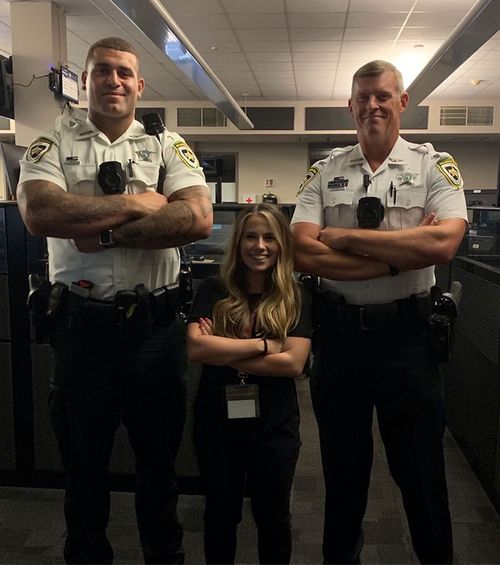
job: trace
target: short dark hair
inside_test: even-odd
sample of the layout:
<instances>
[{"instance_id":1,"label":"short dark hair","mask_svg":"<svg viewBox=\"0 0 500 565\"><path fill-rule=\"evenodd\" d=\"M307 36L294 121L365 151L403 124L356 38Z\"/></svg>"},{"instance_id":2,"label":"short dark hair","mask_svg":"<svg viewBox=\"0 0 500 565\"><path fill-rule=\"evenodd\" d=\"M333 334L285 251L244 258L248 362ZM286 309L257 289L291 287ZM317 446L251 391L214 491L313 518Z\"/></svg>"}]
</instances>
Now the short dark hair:
<instances>
[{"instance_id":1,"label":"short dark hair","mask_svg":"<svg viewBox=\"0 0 500 565\"><path fill-rule=\"evenodd\" d=\"M85 63L85 69L87 69L89 63L94 57L94 51L99 48L107 49L111 49L130 53L136 57L138 65L139 67L139 55L135 47L134 47L126 40L121 38L115 37L108 37L99 40L92 44L89 49L87 55Z\"/></svg>"},{"instance_id":2,"label":"short dark hair","mask_svg":"<svg viewBox=\"0 0 500 565\"><path fill-rule=\"evenodd\" d=\"M354 91L355 84L360 77L377 76L385 72L391 72L395 75L397 82L398 93L401 94L404 92L404 85L401 72L390 62L383 60L374 60L367 63L358 69L353 76L351 91L351 96Z\"/></svg>"}]
</instances>

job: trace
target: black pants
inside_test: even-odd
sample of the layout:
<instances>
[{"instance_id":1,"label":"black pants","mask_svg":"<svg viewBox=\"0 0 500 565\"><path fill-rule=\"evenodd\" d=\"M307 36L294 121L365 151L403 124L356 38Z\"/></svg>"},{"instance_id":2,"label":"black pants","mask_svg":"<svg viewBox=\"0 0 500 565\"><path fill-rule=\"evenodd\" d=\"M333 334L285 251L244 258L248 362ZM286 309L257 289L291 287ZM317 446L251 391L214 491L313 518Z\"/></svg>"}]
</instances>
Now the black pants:
<instances>
[{"instance_id":1,"label":"black pants","mask_svg":"<svg viewBox=\"0 0 500 565\"><path fill-rule=\"evenodd\" d=\"M210 564L233 564L235 560L238 525L242 518L242 506L245 493L250 496L252 513L257 527L259 562L265 564L286 564L290 562L291 550L290 495L300 445L297 417L291 426L284 425L272 434L253 441L242 440L224 441L222 437L214 435L209 423L197 417L195 428L195 442L201 474L206 494L204 542L206 562Z\"/></svg>"},{"instance_id":2,"label":"black pants","mask_svg":"<svg viewBox=\"0 0 500 565\"><path fill-rule=\"evenodd\" d=\"M311 390L314 408L319 425L322 460L326 490L323 552L325 563L358 563L362 544L362 521L366 508L373 453L372 428L373 409L376 408L379 427L391 473L401 491L415 552L422 563L451 563L453 554L451 523L449 511L442 441L445 425L441 376L438 367L432 362L425 325L421 322L414 325L387 327L365 330L341 324L322 330L316 343Z\"/></svg>"},{"instance_id":3,"label":"black pants","mask_svg":"<svg viewBox=\"0 0 500 565\"><path fill-rule=\"evenodd\" d=\"M184 327L177 319L167 327L156 328L152 337L139 344L123 342L112 328L79 327L74 330L61 327L56 330L53 337L55 360L54 380L50 400L52 422L67 475L65 506L67 533L64 554L67 563L112 563L113 552L106 535L110 506L109 479L109 460L115 433L121 421L126 426L136 465L136 514L145 563L183 563L182 530L176 515L178 492L174 469L174 461L180 442L185 416L185 386L183 380L185 365Z\"/></svg>"}]
</instances>

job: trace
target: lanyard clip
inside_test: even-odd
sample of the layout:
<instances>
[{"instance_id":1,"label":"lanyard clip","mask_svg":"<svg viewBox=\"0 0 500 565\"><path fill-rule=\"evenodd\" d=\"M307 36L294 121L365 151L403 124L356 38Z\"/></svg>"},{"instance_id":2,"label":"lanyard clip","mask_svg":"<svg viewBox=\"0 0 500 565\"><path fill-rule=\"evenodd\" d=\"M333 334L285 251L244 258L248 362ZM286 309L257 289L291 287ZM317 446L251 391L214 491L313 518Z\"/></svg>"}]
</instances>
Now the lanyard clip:
<instances>
[{"instance_id":1,"label":"lanyard clip","mask_svg":"<svg viewBox=\"0 0 500 565\"><path fill-rule=\"evenodd\" d=\"M246 380L248 376L248 373L243 371L238 371L238 377L240 380L239 386L242 388L244 388L248 385L246 385Z\"/></svg>"}]
</instances>

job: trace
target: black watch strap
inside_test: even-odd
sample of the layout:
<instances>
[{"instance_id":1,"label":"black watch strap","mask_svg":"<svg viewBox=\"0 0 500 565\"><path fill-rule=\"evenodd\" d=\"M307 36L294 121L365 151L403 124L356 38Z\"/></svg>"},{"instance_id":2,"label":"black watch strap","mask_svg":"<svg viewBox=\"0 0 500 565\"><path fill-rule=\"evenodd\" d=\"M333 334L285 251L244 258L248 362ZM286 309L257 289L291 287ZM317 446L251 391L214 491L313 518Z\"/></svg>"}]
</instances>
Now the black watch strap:
<instances>
[{"instance_id":1,"label":"black watch strap","mask_svg":"<svg viewBox=\"0 0 500 565\"><path fill-rule=\"evenodd\" d=\"M99 244L104 247L112 247L114 246L113 235L113 230L111 229L106 229L108 230L104 230L99 233Z\"/></svg>"},{"instance_id":2,"label":"black watch strap","mask_svg":"<svg viewBox=\"0 0 500 565\"><path fill-rule=\"evenodd\" d=\"M391 276L397 276L400 272L400 271L396 266L389 264L388 264L390 275Z\"/></svg>"}]
</instances>

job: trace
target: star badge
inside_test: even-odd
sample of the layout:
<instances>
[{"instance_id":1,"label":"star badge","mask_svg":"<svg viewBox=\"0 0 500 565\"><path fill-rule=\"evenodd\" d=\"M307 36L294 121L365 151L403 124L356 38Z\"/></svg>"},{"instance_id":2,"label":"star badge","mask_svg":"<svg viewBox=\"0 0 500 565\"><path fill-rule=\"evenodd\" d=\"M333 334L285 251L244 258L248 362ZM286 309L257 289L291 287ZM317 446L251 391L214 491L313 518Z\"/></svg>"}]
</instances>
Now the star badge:
<instances>
[{"instance_id":1,"label":"star badge","mask_svg":"<svg viewBox=\"0 0 500 565\"><path fill-rule=\"evenodd\" d=\"M143 161L152 162L151 158L151 154L152 155L156 153L153 151L148 150L145 146L143 148L135 152L137 154L139 161Z\"/></svg>"},{"instance_id":2,"label":"star badge","mask_svg":"<svg viewBox=\"0 0 500 565\"><path fill-rule=\"evenodd\" d=\"M399 180L399 186L406 184L413 185L416 178L419 174L420 173L414 173L407 171L406 172L398 174L397 177Z\"/></svg>"}]
</instances>

